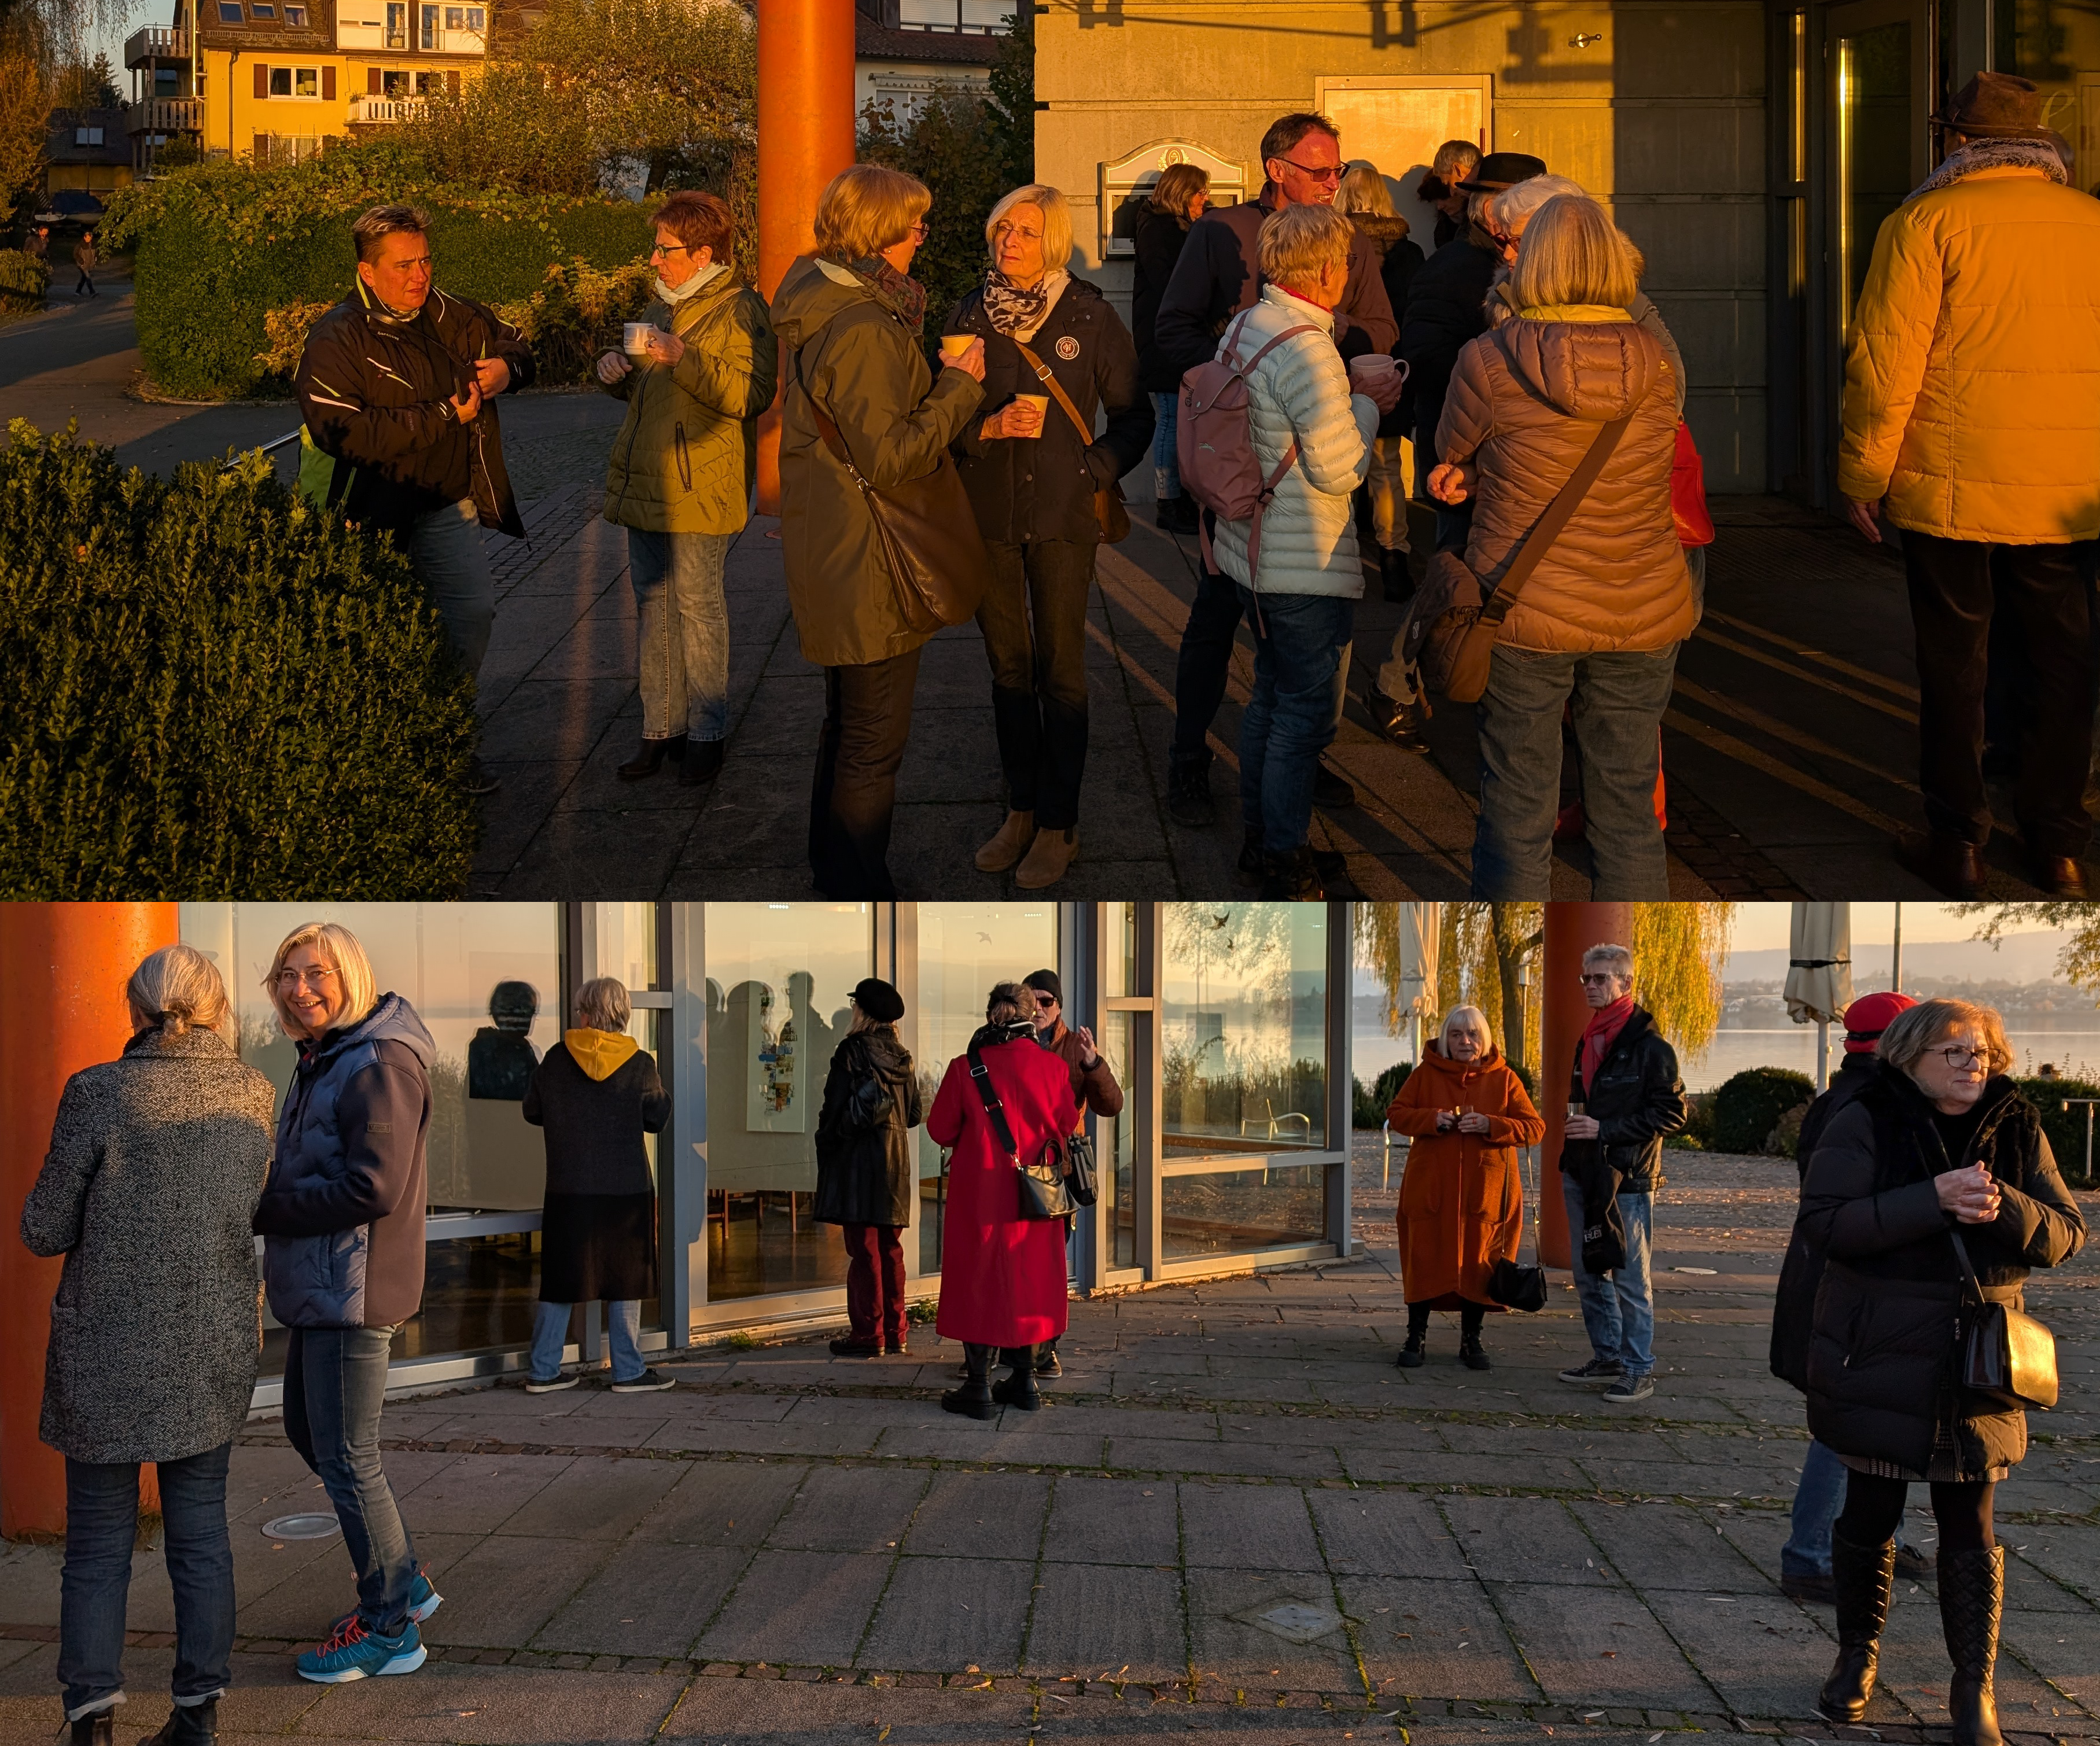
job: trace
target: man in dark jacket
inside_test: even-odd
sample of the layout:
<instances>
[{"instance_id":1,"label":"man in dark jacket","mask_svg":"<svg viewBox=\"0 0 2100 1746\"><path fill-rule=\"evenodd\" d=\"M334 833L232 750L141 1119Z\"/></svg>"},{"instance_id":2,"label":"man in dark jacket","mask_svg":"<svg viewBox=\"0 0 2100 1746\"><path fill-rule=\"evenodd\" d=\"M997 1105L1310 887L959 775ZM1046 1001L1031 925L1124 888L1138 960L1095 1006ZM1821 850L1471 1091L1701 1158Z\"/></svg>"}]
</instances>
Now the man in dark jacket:
<instances>
[{"instance_id":1,"label":"man in dark jacket","mask_svg":"<svg viewBox=\"0 0 2100 1746\"><path fill-rule=\"evenodd\" d=\"M1085 1111L1111 1118L1121 1113L1125 1096L1106 1059L1100 1054L1090 1028L1069 1029L1062 1021L1061 980L1056 971L1044 968L1023 979L1033 1001L1036 1042L1063 1058L1070 1071L1072 1089ZM1062 1374L1057 1351L1058 1338L1054 1338L1036 1348L1036 1375L1055 1378Z\"/></svg>"},{"instance_id":2,"label":"man in dark jacket","mask_svg":"<svg viewBox=\"0 0 2100 1746\"><path fill-rule=\"evenodd\" d=\"M1486 197L1547 172L1544 161L1529 154L1498 151L1482 158L1473 174L1453 189L1467 196L1469 222L1464 231L1437 249L1413 279L1400 333L1400 353L1409 366L1408 390L1415 413L1415 477L1423 482L1438 461L1436 437L1450 377L1462 346L1487 330L1485 302L1502 257L1502 240L1484 227L1483 210ZM1460 509L1438 506L1437 549L1462 545L1471 512L1470 502Z\"/></svg>"},{"instance_id":3,"label":"man in dark jacket","mask_svg":"<svg viewBox=\"0 0 2100 1746\"><path fill-rule=\"evenodd\" d=\"M1649 1277L1652 1196L1662 1182L1660 1167L1662 1140L1685 1127L1689 1116L1674 1051L1635 999L1632 953L1621 945L1599 944L1590 948L1582 960L1582 983L1592 1016L1572 1063L1571 1100L1583 1113L1568 1116L1564 1131L1568 1141L1590 1143L1594 1157L1582 1180L1563 1169L1562 1182L1571 1234L1614 1210L1623 1231L1624 1261L1605 1276L1585 1268L1579 1237L1570 1241L1575 1282L1594 1356L1588 1363L1560 1371L1560 1380L1581 1386L1608 1383L1604 1399L1612 1404L1630 1404L1652 1397L1653 1314ZM1593 1179L1610 1185L1585 1197L1585 1181Z\"/></svg>"},{"instance_id":4,"label":"man in dark jacket","mask_svg":"<svg viewBox=\"0 0 2100 1746\"><path fill-rule=\"evenodd\" d=\"M1229 321L1255 302L1262 290L1255 247L1262 222L1290 205L1333 204L1343 170L1337 129L1322 116L1300 112L1280 117L1264 134L1260 149L1267 181L1256 202L1211 210L1192 227L1162 299L1155 330L1157 351L1176 381L1185 370L1211 359ZM1177 823L1202 827L1215 822L1216 809L1209 788L1209 730L1223 699L1242 606L1238 584L1207 569L1202 575L1180 649L1176 686L1176 724L1170 748L1168 811ZM1392 351L1398 333L1380 274L1382 252L1370 236L1360 233L1352 244L1346 287L1333 314L1335 341L1343 359ZM1322 766L1315 770L1314 805L1335 808L1354 804L1354 789Z\"/></svg>"},{"instance_id":5,"label":"man in dark jacket","mask_svg":"<svg viewBox=\"0 0 2100 1746\"><path fill-rule=\"evenodd\" d=\"M503 465L495 397L521 388L532 377L532 355L522 333L486 306L435 289L426 214L406 205L379 205L353 224L358 277L351 295L323 316L308 335L294 380L306 424L299 488L319 505L340 509L348 522L390 532L430 593L453 646L470 672L477 674L491 637L495 599L481 529L493 527L517 539L524 534ZM495 790L476 760L471 792Z\"/></svg>"},{"instance_id":6,"label":"man in dark jacket","mask_svg":"<svg viewBox=\"0 0 2100 1746\"><path fill-rule=\"evenodd\" d=\"M1791 1532L1780 1553L1782 1592L1793 1599L1830 1603L1833 1599L1830 1535L1846 1497L1846 1467L1833 1452L1812 1439L1805 1454L1791 1513ZM1877 993L1857 999L1845 1009L1846 1034L1841 1070L1804 1115L1797 1146L1797 1167L1804 1181L1811 1153L1832 1122L1873 1078L1877 1066L1876 1044L1890 1021L1917 1002L1901 993ZM1796 1227L1775 1309L1774 1369L1780 1375L1782 1343L1798 1347L1794 1377L1805 1378L1807 1347L1811 1333L1814 1290L1822 1272L1822 1257L1808 1247L1805 1233ZM1897 1557L1900 1573L1913 1581L1930 1573L1931 1561L1902 1541L1899 1533Z\"/></svg>"}]
</instances>

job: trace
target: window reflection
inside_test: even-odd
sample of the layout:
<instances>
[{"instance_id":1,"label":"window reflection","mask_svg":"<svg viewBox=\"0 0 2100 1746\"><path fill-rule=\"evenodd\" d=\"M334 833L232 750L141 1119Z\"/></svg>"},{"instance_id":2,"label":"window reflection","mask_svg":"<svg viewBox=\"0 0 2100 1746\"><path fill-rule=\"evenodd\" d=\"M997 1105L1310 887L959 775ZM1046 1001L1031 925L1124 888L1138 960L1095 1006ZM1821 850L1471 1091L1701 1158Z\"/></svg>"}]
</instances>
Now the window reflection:
<instances>
[{"instance_id":1,"label":"window reflection","mask_svg":"<svg viewBox=\"0 0 2100 1746\"><path fill-rule=\"evenodd\" d=\"M1280 902L1163 905L1162 1139L1167 1153L1268 1152L1325 1146L1326 1088L1326 912L1323 905Z\"/></svg>"},{"instance_id":2,"label":"window reflection","mask_svg":"<svg viewBox=\"0 0 2100 1746\"><path fill-rule=\"evenodd\" d=\"M1124 1011L1103 1014L1096 1043L1119 1084L1126 1089L1126 1104L1121 1115L1102 1121L1097 1131L1101 1134L1100 1166L1110 1179L1111 1190L1110 1235L1111 1265L1122 1268L1138 1265L1136 1198L1136 1074L1132 1053L1135 1016Z\"/></svg>"},{"instance_id":3,"label":"window reflection","mask_svg":"<svg viewBox=\"0 0 2100 1746\"><path fill-rule=\"evenodd\" d=\"M1176 1259L1321 1242L1325 1239L1324 1177L1329 1166L1309 1164L1167 1177L1162 1183L1162 1246L1164 1258Z\"/></svg>"},{"instance_id":4,"label":"window reflection","mask_svg":"<svg viewBox=\"0 0 2100 1746\"><path fill-rule=\"evenodd\" d=\"M706 906L708 1297L712 1301L839 1285L845 1280L844 1254L836 1231L810 1219L815 1183L814 1127L830 1057L849 1025L851 990L872 971L872 913L868 905L793 904L712 904Z\"/></svg>"},{"instance_id":5,"label":"window reflection","mask_svg":"<svg viewBox=\"0 0 2100 1746\"><path fill-rule=\"evenodd\" d=\"M918 1012L907 1017L924 1104L929 1109L947 1064L966 1050L969 1039L983 1021L986 996L991 986L1057 964L1056 906L1039 902L1018 904L927 904L916 910ZM941 1263L941 1227L945 1206L941 1151L920 1128L918 1139L920 1177L920 1272L937 1273Z\"/></svg>"}]
</instances>

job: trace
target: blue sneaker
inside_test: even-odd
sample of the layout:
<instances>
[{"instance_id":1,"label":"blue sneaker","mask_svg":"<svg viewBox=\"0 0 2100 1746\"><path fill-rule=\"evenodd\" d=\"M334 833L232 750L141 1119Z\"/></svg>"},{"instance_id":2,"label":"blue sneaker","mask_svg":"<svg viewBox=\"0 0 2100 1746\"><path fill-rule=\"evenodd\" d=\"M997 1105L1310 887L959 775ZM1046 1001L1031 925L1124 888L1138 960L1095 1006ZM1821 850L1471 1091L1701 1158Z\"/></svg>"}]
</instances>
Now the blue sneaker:
<instances>
[{"instance_id":1,"label":"blue sneaker","mask_svg":"<svg viewBox=\"0 0 2100 1746\"><path fill-rule=\"evenodd\" d=\"M421 1642L418 1629L412 1621L395 1638L384 1638L368 1631L355 1615L317 1647L300 1653L295 1668L301 1678L319 1683L342 1683L366 1678L412 1673L423 1664L428 1653Z\"/></svg>"},{"instance_id":2,"label":"blue sneaker","mask_svg":"<svg viewBox=\"0 0 2100 1746\"><path fill-rule=\"evenodd\" d=\"M428 1620L441 1606L443 1598L428 1579L426 1569L419 1567L412 1585L408 1617L412 1623L418 1625ZM358 1615L354 1608L334 1620L331 1627L331 1634L339 1632Z\"/></svg>"}]
</instances>

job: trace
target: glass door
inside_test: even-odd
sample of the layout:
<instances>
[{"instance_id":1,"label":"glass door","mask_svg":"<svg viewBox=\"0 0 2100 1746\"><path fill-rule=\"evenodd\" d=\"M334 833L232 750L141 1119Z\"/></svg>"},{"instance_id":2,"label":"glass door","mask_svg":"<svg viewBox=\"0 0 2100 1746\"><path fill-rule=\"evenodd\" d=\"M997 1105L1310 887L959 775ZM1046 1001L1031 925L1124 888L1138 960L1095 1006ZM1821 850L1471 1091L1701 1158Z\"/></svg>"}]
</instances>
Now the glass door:
<instances>
[{"instance_id":1,"label":"glass door","mask_svg":"<svg viewBox=\"0 0 2100 1746\"><path fill-rule=\"evenodd\" d=\"M1830 9L1827 27L1832 99L1832 264L1842 378L1842 352L1882 223L1930 172L1930 141L1927 127L1930 38L1923 0L1857 0Z\"/></svg>"}]
</instances>

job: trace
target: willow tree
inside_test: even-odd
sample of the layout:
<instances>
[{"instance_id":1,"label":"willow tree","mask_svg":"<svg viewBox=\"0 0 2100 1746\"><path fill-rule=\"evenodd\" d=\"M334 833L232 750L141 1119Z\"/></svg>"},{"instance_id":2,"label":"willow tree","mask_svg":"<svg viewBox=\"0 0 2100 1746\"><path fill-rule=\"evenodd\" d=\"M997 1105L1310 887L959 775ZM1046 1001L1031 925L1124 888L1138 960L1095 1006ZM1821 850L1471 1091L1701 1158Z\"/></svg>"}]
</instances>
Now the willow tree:
<instances>
[{"instance_id":1,"label":"willow tree","mask_svg":"<svg viewBox=\"0 0 2100 1746\"><path fill-rule=\"evenodd\" d=\"M1440 1014L1463 1002L1482 1008L1512 1065L1530 1069L1539 1060L1545 905L1537 903L1466 903L1442 904L1435 1007ZM1736 906L1727 902L1639 904L1634 906L1634 937L1625 942L1635 955L1636 995L1682 1056L1696 1055L1710 1043L1718 1027L1722 1004L1720 966L1726 957ZM1388 1034L1399 1034L1400 905L1363 903L1357 907L1357 957L1386 991ZM1521 1011L1521 1025L1508 1017Z\"/></svg>"}]
</instances>

